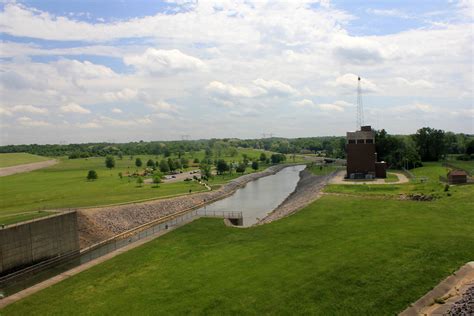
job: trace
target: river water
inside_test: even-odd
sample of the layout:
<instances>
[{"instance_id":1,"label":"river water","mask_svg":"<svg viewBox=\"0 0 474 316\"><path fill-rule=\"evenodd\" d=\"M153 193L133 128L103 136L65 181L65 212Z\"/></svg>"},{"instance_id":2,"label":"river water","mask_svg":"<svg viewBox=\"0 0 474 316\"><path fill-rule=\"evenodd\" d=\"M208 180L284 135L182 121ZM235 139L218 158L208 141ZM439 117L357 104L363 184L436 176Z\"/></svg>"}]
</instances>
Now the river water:
<instances>
[{"instance_id":1,"label":"river water","mask_svg":"<svg viewBox=\"0 0 474 316\"><path fill-rule=\"evenodd\" d=\"M243 226L250 226L256 223L258 220L263 218L270 212L280 205L294 190L299 180L299 173L306 167L303 165L297 165L288 167L271 176L264 177L248 183L245 187L239 189L232 195L226 198L213 203L198 210L214 211L219 212L223 211L228 212L242 212L243 216Z\"/></svg>"}]
</instances>

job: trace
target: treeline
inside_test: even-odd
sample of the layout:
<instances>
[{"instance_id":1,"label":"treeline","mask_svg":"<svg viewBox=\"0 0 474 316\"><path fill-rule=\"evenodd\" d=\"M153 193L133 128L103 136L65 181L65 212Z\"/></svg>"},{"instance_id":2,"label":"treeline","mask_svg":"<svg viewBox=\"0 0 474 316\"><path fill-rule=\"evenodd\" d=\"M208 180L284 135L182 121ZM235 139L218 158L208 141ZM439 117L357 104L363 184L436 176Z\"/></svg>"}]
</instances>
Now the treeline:
<instances>
[{"instance_id":1,"label":"treeline","mask_svg":"<svg viewBox=\"0 0 474 316\"><path fill-rule=\"evenodd\" d=\"M408 169L414 168L422 165L422 161L436 161L446 159L448 155L457 155L457 159L464 160L470 160L474 159L474 139L473 135L457 134L427 127L418 130L416 134L410 135L389 135L385 130L377 131L375 139L376 145L376 151L378 155L378 160L382 160L387 162L391 168L400 168L404 167Z\"/></svg>"},{"instance_id":2,"label":"treeline","mask_svg":"<svg viewBox=\"0 0 474 316\"><path fill-rule=\"evenodd\" d=\"M343 158L345 154L344 147L345 141L345 137L312 137L310 138L303 138L289 139L283 138L249 139L245 140L233 139L188 140L180 141L150 142L108 143L94 143L59 145L60 144L42 145L33 144L29 145L14 145L0 146L0 153L8 153L23 152L45 156L67 156L71 159L112 155L119 156L144 154L153 155L163 155L166 157L173 155L181 156L185 151L191 153L203 150L206 151L206 156L210 156L211 151L216 157L227 156L237 156L237 147L259 149L285 154L310 153L318 153L332 157Z\"/></svg>"}]
</instances>

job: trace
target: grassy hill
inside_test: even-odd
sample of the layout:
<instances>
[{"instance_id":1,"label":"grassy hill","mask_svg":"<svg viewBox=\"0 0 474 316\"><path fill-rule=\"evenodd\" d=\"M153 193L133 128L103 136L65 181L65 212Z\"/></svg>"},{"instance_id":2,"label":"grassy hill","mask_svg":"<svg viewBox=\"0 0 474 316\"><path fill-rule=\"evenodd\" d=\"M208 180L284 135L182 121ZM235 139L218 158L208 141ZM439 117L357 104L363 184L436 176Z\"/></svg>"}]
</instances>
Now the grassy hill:
<instances>
[{"instance_id":1,"label":"grassy hill","mask_svg":"<svg viewBox=\"0 0 474 316\"><path fill-rule=\"evenodd\" d=\"M474 186L451 186L450 197L437 182L431 180L426 183L412 183L401 185L383 185L377 194L372 194L368 186L330 186L327 191L339 194L327 194L295 215L267 225L244 229L228 228L219 220L201 219L20 301L2 310L3 315L62 314L128 315L133 314L203 314L207 315L256 314L369 315L392 315L398 313L466 262L474 259L474 199ZM400 192L418 192L438 194L439 198L431 202L401 201L396 198ZM445 172L434 165L415 170L435 178L436 170Z\"/></svg>"}]
</instances>

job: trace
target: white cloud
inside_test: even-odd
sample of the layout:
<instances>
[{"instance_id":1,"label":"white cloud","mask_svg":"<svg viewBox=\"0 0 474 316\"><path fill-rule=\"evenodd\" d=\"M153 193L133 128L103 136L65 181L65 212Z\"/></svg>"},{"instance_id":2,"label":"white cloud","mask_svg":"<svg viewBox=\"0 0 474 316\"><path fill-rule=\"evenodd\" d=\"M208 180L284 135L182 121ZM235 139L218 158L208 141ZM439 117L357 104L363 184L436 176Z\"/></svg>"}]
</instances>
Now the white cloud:
<instances>
[{"instance_id":1,"label":"white cloud","mask_svg":"<svg viewBox=\"0 0 474 316\"><path fill-rule=\"evenodd\" d=\"M33 127L47 127L52 125L48 122L39 120L34 120L28 117L26 117L24 116L17 119L17 121L20 125L24 126Z\"/></svg>"},{"instance_id":2,"label":"white cloud","mask_svg":"<svg viewBox=\"0 0 474 316\"><path fill-rule=\"evenodd\" d=\"M16 105L11 108L11 111L16 112L30 113L37 114L46 114L48 113L48 109L44 108L42 108L30 105Z\"/></svg>"},{"instance_id":3,"label":"white cloud","mask_svg":"<svg viewBox=\"0 0 474 316\"><path fill-rule=\"evenodd\" d=\"M289 85L277 80L265 80L261 78L257 79L252 82L257 86L263 88L268 91L267 92L268 94L285 95L297 95L298 91Z\"/></svg>"},{"instance_id":4,"label":"white cloud","mask_svg":"<svg viewBox=\"0 0 474 316\"><path fill-rule=\"evenodd\" d=\"M114 113L120 114L124 112L120 109L118 108L113 108L112 111Z\"/></svg>"},{"instance_id":5,"label":"white cloud","mask_svg":"<svg viewBox=\"0 0 474 316\"><path fill-rule=\"evenodd\" d=\"M412 17L411 16L400 10L396 9L367 9L366 11L367 13L382 16L395 17L404 19L408 19Z\"/></svg>"},{"instance_id":6,"label":"white cloud","mask_svg":"<svg viewBox=\"0 0 474 316\"><path fill-rule=\"evenodd\" d=\"M80 123L76 124L76 127L86 129L94 129L101 128L101 127L98 123L92 122L88 122L90 123Z\"/></svg>"},{"instance_id":7,"label":"white cloud","mask_svg":"<svg viewBox=\"0 0 474 316\"><path fill-rule=\"evenodd\" d=\"M239 85L227 84L217 81L212 81L207 85L206 90L212 95L223 97L251 98L256 97L265 93L266 93L266 90L260 87L247 87Z\"/></svg>"},{"instance_id":8,"label":"white cloud","mask_svg":"<svg viewBox=\"0 0 474 316\"><path fill-rule=\"evenodd\" d=\"M205 65L200 59L183 53L177 49L167 50L148 48L143 54L124 57L124 64L132 66L144 73L159 74L167 74L181 72L202 70L205 66Z\"/></svg>"},{"instance_id":9,"label":"white cloud","mask_svg":"<svg viewBox=\"0 0 474 316\"><path fill-rule=\"evenodd\" d=\"M295 106L304 108L307 107L313 107L315 106L314 102L308 99L305 99L298 101L294 104Z\"/></svg>"},{"instance_id":10,"label":"white cloud","mask_svg":"<svg viewBox=\"0 0 474 316\"><path fill-rule=\"evenodd\" d=\"M128 101L133 99L137 97L138 95L138 90L134 89L126 88L116 92L108 92L104 93L104 99L110 102L117 101Z\"/></svg>"},{"instance_id":11,"label":"white cloud","mask_svg":"<svg viewBox=\"0 0 474 316\"><path fill-rule=\"evenodd\" d=\"M90 110L86 109L75 103L70 103L66 105L60 107L61 112L66 113L89 114L92 112Z\"/></svg>"},{"instance_id":12,"label":"white cloud","mask_svg":"<svg viewBox=\"0 0 474 316\"><path fill-rule=\"evenodd\" d=\"M155 111L175 112L176 114L178 111L178 107L175 105L174 105L162 100L161 100L151 103L146 104Z\"/></svg>"},{"instance_id":13,"label":"white cloud","mask_svg":"<svg viewBox=\"0 0 474 316\"><path fill-rule=\"evenodd\" d=\"M353 93L356 91L358 83L358 76L351 73L347 73L336 78L335 81L329 82L329 85L337 88L341 88L345 90ZM377 87L372 81L362 77L361 80L361 91L370 93L379 91Z\"/></svg>"},{"instance_id":14,"label":"white cloud","mask_svg":"<svg viewBox=\"0 0 474 316\"><path fill-rule=\"evenodd\" d=\"M318 106L321 110L326 111L332 111L343 112L344 110L345 109L341 106L336 104L325 103L323 104L319 104Z\"/></svg>"},{"instance_id":15,"label":"white cloud","mask_svg":"<svg viewBox=\"0 0 474 316\"><path fill-rule=\"evenodd\" d=\"M0 115L7 116L11 116L13 115L11 111L5 108L1 107L0 108Z\"/></svg>"}]
</instances>

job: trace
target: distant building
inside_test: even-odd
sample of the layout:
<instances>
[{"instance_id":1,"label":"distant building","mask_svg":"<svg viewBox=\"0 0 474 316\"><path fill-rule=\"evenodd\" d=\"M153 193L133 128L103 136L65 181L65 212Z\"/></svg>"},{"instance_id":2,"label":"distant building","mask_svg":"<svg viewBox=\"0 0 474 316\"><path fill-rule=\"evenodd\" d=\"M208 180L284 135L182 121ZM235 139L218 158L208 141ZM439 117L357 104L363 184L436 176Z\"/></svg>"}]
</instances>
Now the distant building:
<instances>
[{"instance_id":1,"label":"distant building","mask_svg":"<svg viewBox=\"0 0 474 316\"><path fill-rule=\"evenodd\" d=\"M463 170L450 170L447 175L449 185L450 184L456 184L467 183L467 172Z\"/></svg>"},{"instance_id":2,"label":"distant building","mask_svg":"<svg viewBox=\"0 0 474 316\"><path fill-rule=\"evenodd\" d=\"M346 177L352 179L361 179L386 178L386 162L377 162L377 155L375 151L375 133L371 128L371 126L362 126L360 131L351 132L347 132L346 143L347 169L347 173Z\"/></svg>"}]
</instances>

